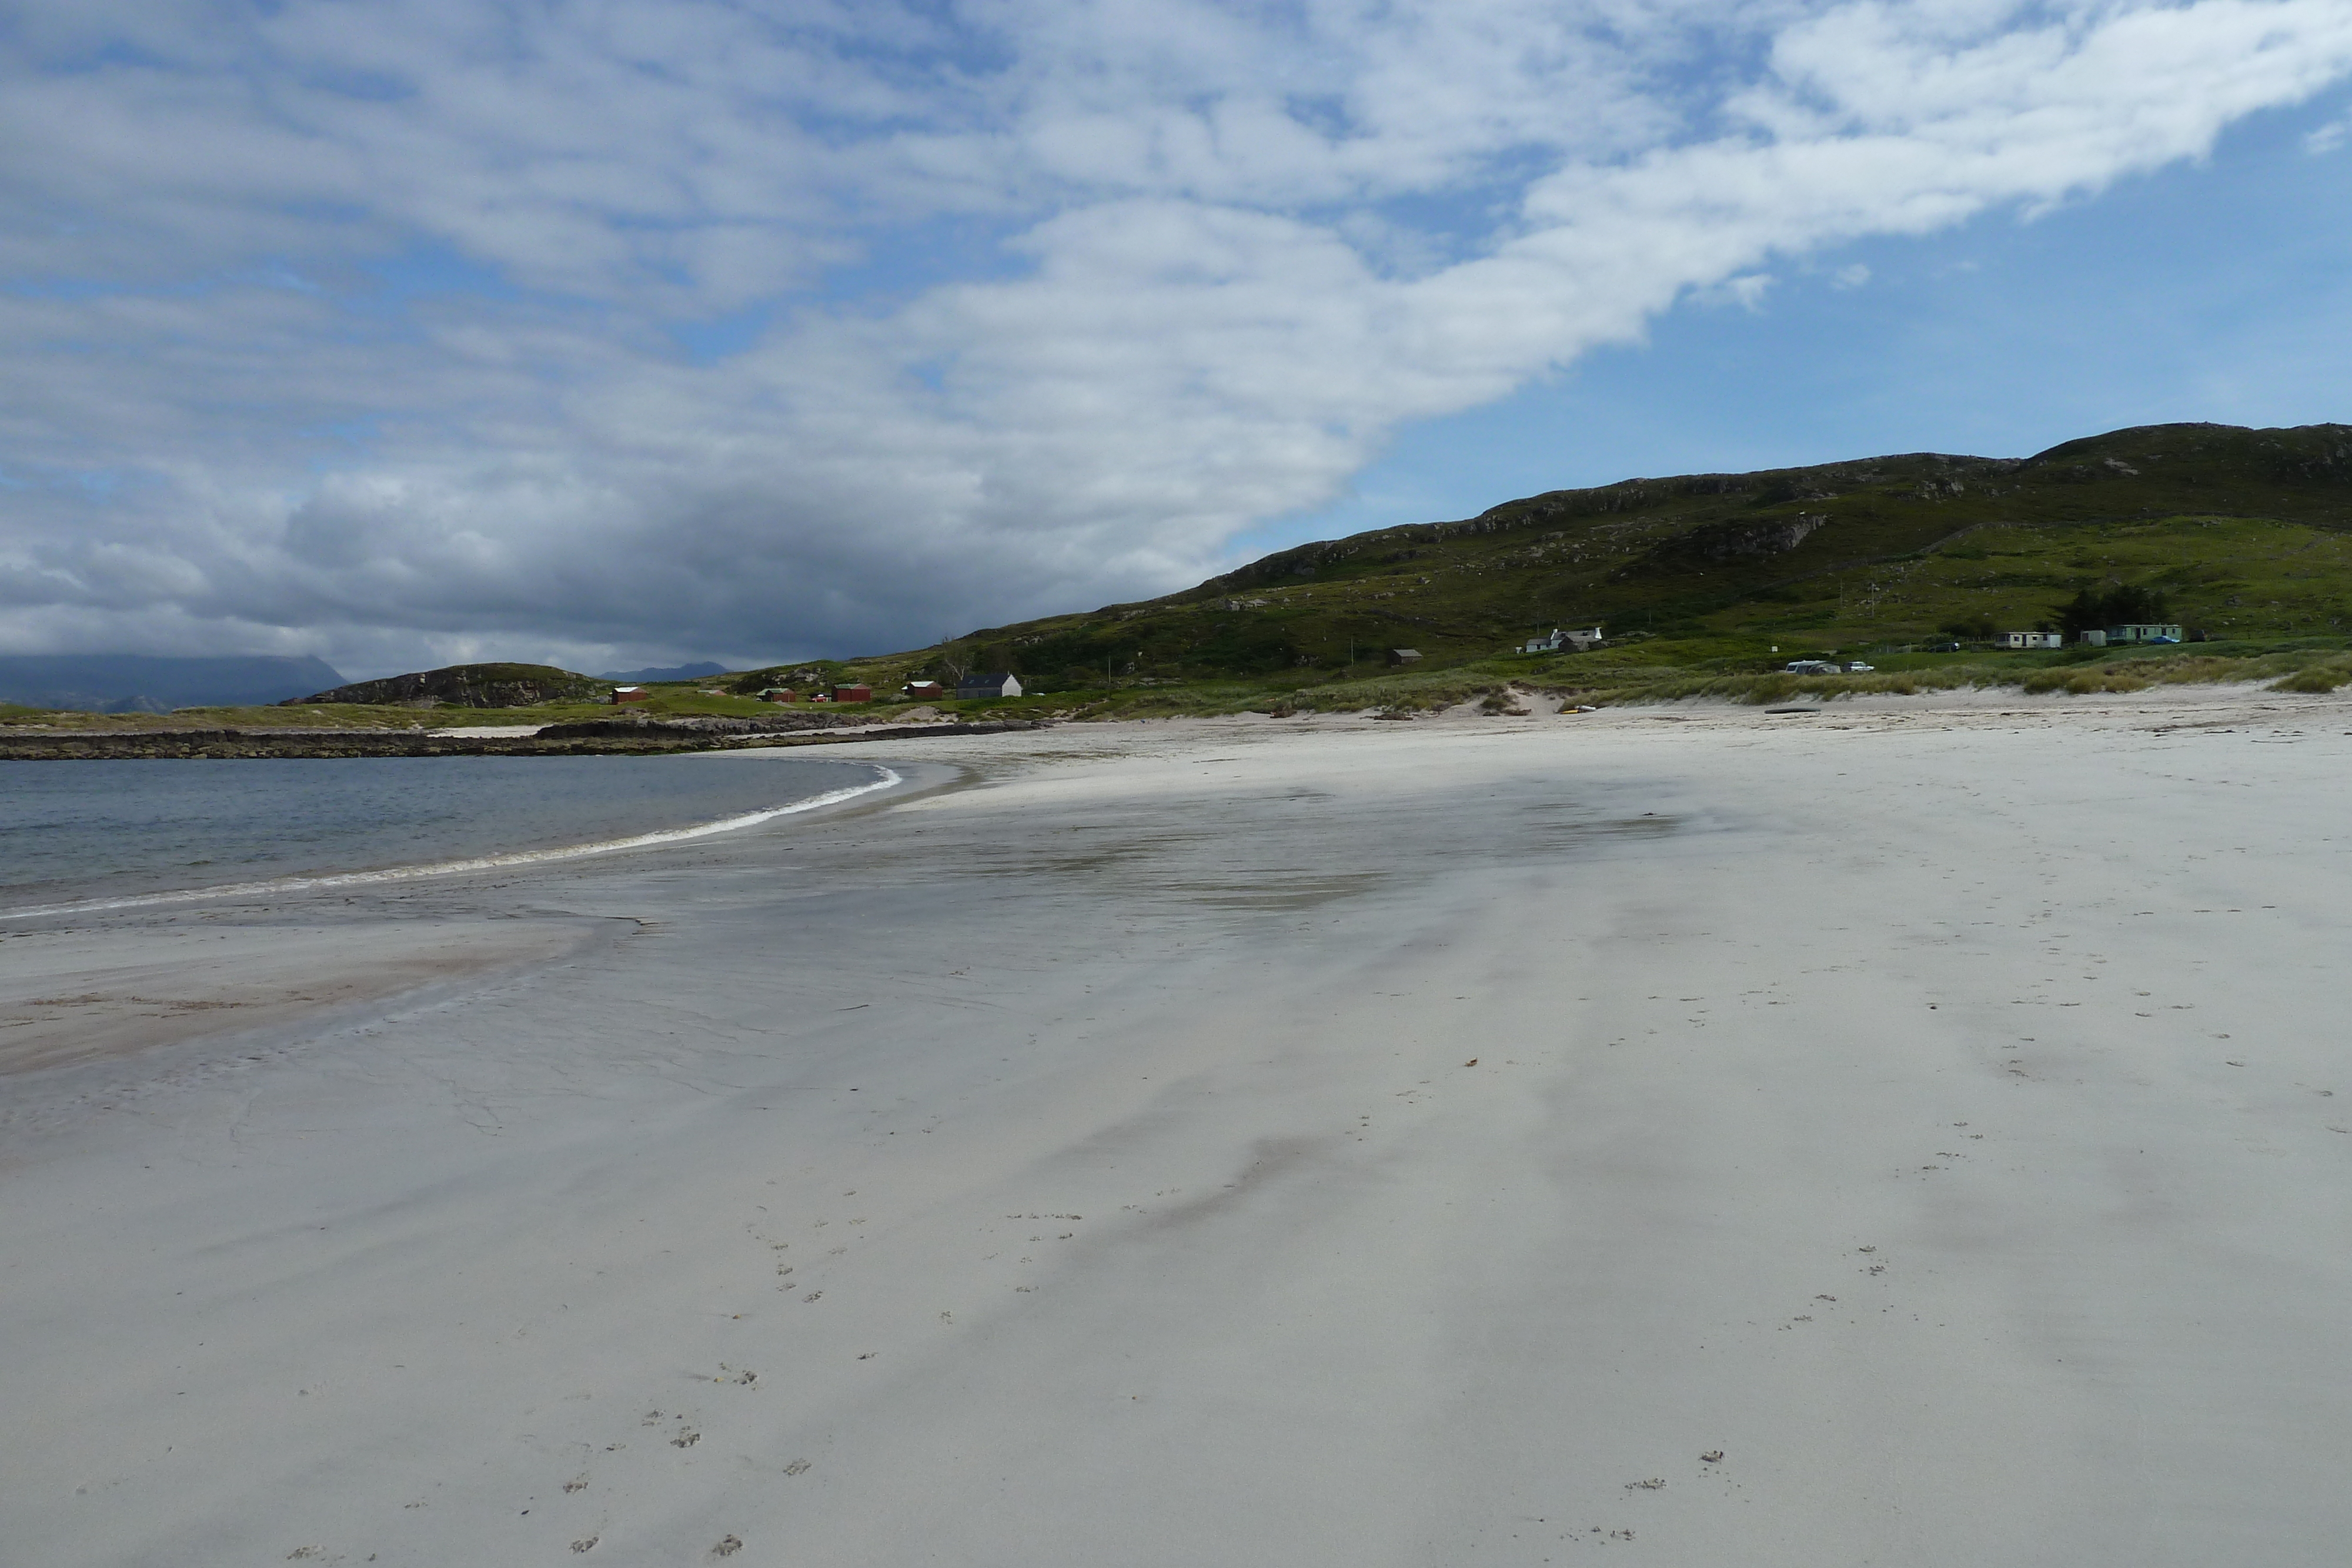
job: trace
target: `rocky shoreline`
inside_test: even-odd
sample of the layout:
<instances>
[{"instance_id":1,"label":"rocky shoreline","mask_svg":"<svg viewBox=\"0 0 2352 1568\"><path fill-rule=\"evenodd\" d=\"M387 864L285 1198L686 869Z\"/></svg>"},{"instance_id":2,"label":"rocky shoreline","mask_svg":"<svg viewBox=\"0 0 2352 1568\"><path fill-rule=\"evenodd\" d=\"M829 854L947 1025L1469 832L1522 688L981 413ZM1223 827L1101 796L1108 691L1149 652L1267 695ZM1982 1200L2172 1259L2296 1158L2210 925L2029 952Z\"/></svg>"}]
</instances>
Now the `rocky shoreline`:
<instances>
[{"instance_id":1,"label":"rocky shoreline","mask_svg":"<svg viewBox=\"0 0 2352 1568\"><path fill-rule=\"evenodd\" d=\"M850 733L827 733L827 727L730 718L659 719L631 717L550 726L534 736L470 737L414 730L304 729L0 733L0 760L189 759L413 757L625 755L917 739L937 736L985 735L1045 727L1024 720L898 727Z\"/></svg>"}]
</instances>

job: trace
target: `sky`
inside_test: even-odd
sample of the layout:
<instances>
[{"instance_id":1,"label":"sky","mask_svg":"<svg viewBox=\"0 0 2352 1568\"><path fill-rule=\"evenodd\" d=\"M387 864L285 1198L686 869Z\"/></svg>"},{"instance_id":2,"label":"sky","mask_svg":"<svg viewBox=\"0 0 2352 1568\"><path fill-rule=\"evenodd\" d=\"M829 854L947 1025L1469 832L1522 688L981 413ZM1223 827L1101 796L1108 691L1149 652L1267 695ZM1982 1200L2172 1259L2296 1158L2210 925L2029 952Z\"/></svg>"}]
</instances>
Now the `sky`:
<instances>
[{"instance_id":1,"label":"sky","mask_svg":"<svg viewBox=\"0 0 2352 1568\"><path fill-rule=\"evenodd\" d=\"M701 0L0 0L0 653L319 653L354 677L492 657L596 669L713 658L732 665L922 646L973 628L1168 592L1281 546L1638 475L1760 468L1910 450L2020 455L2104 429L2182 419L2278 425L2352 420L2352 0L2189 0L2185 3L1409 0L958 0L715 4Z\"/></svg>"}]
</instances>

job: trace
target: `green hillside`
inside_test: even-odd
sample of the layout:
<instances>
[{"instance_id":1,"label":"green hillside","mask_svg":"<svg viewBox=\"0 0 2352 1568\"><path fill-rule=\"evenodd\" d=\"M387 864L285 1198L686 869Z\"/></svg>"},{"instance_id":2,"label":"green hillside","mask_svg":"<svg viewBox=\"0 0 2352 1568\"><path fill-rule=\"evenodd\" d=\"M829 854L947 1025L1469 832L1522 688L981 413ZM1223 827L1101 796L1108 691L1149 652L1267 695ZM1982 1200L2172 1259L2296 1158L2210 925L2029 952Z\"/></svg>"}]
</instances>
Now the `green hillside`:
<instances>
[{"instance_id":1,"label":"green hillside","mask_svg":"<svg viewBox=\"0 0 2352 1568\"><path fill-rule=\"evenodd\" d=\"M1672 642L1690 656L1887 646L2049 622L2081 588L2145 587L2165 596L2173 620L2232 641L2343 633L2352 623L2352 427L2329 424L2273 431L2189 423L2137 428L2071 443L2023 460L1912 454L1763 473L1641 479L1508 501L1472 519L1393 528L1281 551L1221 578L1161 599L975 632L929 651L853 663L872 676L1011 667L1036 690L1073 692L1138 682L1324 682L1374 674L1389 647L1418 648L1426 670L1489 658L1551 627L1600 622L1621 650L1627 636Z\"/></svg>"}]
</instances>

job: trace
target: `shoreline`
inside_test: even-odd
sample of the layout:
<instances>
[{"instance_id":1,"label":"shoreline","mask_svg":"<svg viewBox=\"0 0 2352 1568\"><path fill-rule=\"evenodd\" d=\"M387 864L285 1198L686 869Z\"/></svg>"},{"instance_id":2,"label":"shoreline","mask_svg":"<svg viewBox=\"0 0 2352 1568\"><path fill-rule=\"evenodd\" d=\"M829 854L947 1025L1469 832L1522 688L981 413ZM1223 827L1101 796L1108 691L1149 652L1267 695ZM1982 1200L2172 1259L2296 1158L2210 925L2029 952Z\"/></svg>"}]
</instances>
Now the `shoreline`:
<instances>
[{"instance_id":1,"label":"shoreline","mask_svg":"<svg viewBox=\"0 0 2352 1568\"><path fill-rule=\"evenodd\" d=\"M543 724L399 728L326 727L156 727L50 729L23 725L0 726L0 760L63 760L101 758L215 758L468 755L573 756L941 739L1080 725L1087 727L1299 719L1328 723L1380 718L1419 722L1439 717L1496 717L1470 700L1426 708L1293 706L1287 699L1269 694L1264 706L1220 713L1139 714L1098 718L1080 710L1030 718L858 722L858 715L796 714L782 718L636 716L553 721ZM2085 713L2154 707L2198 708L2254 701L2300 710L2342 701L2341 694L2282 689L2272 677L2167 683L2116 691L2027 690L2016 684L1923 687L1916 691L1801 688L1772 697L1699 693L1621 698L1597 706L1578 706L1584 691L1546 681L1497 677L1493 688L1539 716L1660 714L1899 713L1924 717L1991 708L2013 712Z\"/></svg>"},{"instance_id":2,"label":"shoreline","mask_svg":"<svg viewBox=\"0 0 2352 1568\"><path fill-rule=\"evenodd\" d=\"M514 939L510 960L227 1033L0 1077L0 1309L10 1324L12 1535L43 1563L614 1560L841 1563L1431 1563L1938 1562L2188 1568L2254 1552L2289 1568L2333 1563L2352 1511L2329 1467L2352 1408L2337 1305L2352 1283L2352 1068L2331 1023L2352 913L2352 832L2340 826L2352 702L2261 695L2197 706L2110 699L1796 717L1745 707L1518 718L1163 720L927 741L903 788L758 828L614 855L204 908L109 911L0 938L20 972L104 946L159 1011L201 976L297 1001L309 970Z\"/></svg>"},{"instance_id":3,"label":"shoreline","mask_svg":"<svg viewBox=\"0 0 2352 1568\"><path fill-rule=\"evenodd\" d=\"M322 891L360 887L481 872L503 871L692 841L825 808L894 788L905 780L890 768L873 764L880 777L868 783L830 790L781 805L679 827L569 845L501 852L455 860L338 873L299 874L254 882L211 885L0 910L0 924L217 900L267 900Z\"/></svg>"}]
</instances>

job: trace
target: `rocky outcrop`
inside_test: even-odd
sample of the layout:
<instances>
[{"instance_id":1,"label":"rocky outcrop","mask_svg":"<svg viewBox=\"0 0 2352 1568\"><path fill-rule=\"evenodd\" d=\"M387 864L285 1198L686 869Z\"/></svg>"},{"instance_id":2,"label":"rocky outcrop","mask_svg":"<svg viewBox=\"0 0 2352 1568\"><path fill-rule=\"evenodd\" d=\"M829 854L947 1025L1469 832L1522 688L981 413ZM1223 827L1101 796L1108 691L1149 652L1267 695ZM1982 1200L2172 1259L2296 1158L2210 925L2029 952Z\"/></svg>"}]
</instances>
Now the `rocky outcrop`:
<instances>
[{"instance_id":1,"label":"rocky outcrop","mask_svg":"<svg viewBox=\"0 0 2352 1568\"><path fill-rule=\"evenodd\" d=\"M898 726L866 713L805 712L769 718L751 718L711 716L657 717L638 714L557 724L541 727L534 738L543 741L601 739L653 741L782 735L881 725L842 738L858 740L948 734L982 734L1045 727L1034 721L1001 720L977 725L925 724Z\"/></svg>"},{"instance_id":2,"label":"rocky outcrop","mask_svg":"<svg viewBox=\"0 0 2352 1568\"><path fill-rule=\"evenodd\" d=\"M547 702L593 700L606 694L606 685L591 677L551 666L512 664L488 664L454 666L342 685L302 698L286 700L278 706L291 706L334 704L490 708L525 707Z\"/></svg>"},{"instance_id":3,"label":"rocky outcrop","mask_svg":"<svg viewBox=\"0 0 2352 1568\"><path fill-rule=\"evenodd\" d=\"M628 713L544 726L538 733L541 737L553 739L606 737L640 737L666 735L690 736L756 736L868 725L878 722L871 712L838 712L822 709L757 717L718 716L674 716L658 717L642 713Z\"/></svg>"},{"instance_id":4,"label":"rocky outcrop","mask_svg":"<svg viewBox=\"0 0 2352 1568\"><path fill-rule=\"evenodd\" d=\"M646 722L617 719L545 727L531 737L469 737L461 733L436 735L421 730L237 730L234 729L42 733L0 730L0 760L72 760L142 758L257 758L479 756L562 756L654 753L855 742L896 742L949 736L993 734L1049 727L1044 721L1006 720L984 723L896 727L831 735L824 725L788 727L812 731L799 735L721 729L720 724L756 725L753 720Z\"/></svg>"},{"instance_id":5,"label":"rocky outcrop","mask_svg":"<svg viewBox=\"0 0 2352 1568\"><path fill-rule=\"evenodd\" d=\"M1798 516L1706 525L1664 542L1654 553L1661 557L1683 557L1721 561L1768 556L1791 551L1831 519L1824 514L1806 514Z\"/></svg>"}]
</instances>

